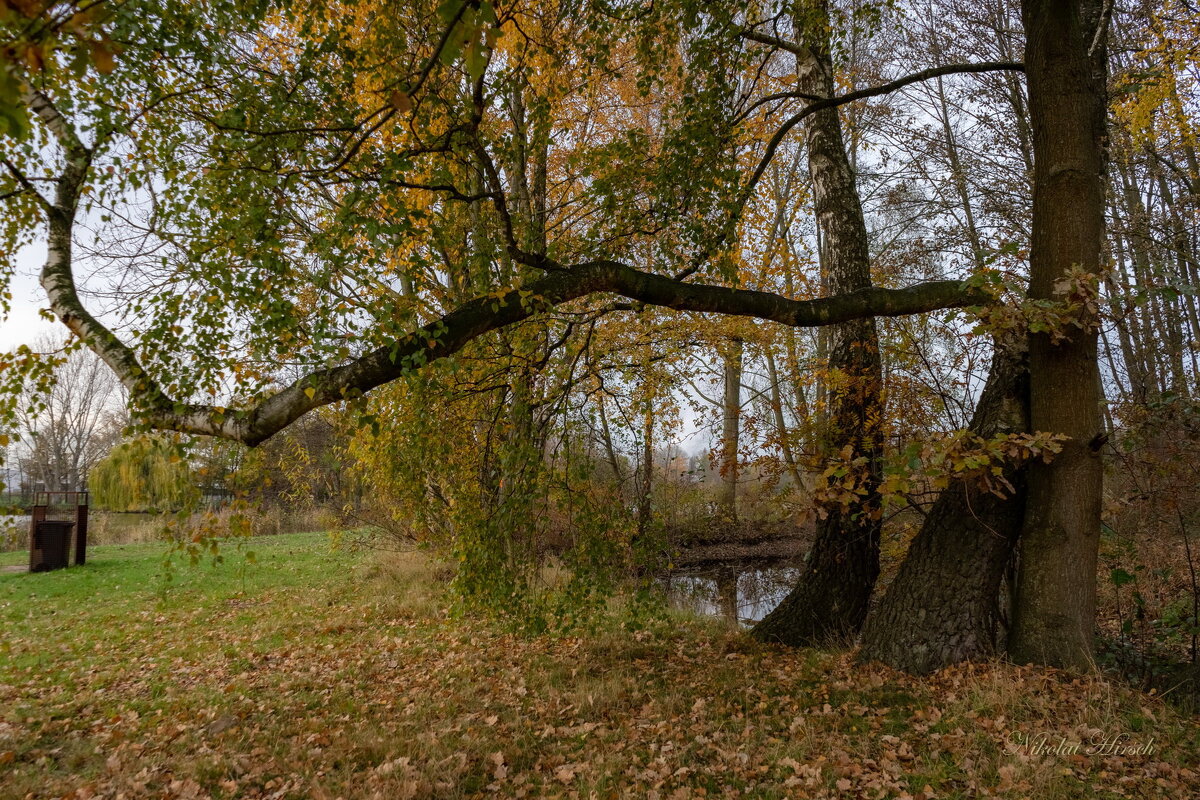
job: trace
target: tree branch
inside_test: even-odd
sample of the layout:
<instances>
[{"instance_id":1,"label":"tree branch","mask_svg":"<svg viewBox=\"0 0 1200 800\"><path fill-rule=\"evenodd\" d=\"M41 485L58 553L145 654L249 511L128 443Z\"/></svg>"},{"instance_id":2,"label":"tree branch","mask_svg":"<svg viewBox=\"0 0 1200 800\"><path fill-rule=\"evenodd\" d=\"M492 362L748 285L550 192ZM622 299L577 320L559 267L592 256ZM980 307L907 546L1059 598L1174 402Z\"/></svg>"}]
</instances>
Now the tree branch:
<instances>
[{"instance_id":1,"label":"tree branch","mask_svg":"<svg viewBox=\"0 0 1200 800\"><path fill-rule=\"evenodd\" d=\"M680 310L754 317L796 327L813 327L873 316L895 316L990 302L988 297L956 281L936 281L901 289L874 288L828 298L799 301L771 293L700 284L684 284L613 261L596 261L569 268L561 267L519 288L476 298L432 322L345 365L314 371L250 409L227 410L213 406L174 404L154 386L144 418L152 427L216 436L255 446L314 408L357 397L434 361L454 354L479 336L521 321L557 305L595 293L611 293L649 304ZM139 374L144 396L151 385Z\"/></svg>"},{"instance_id":2,"label":"tree branch","mask_svg":"<svg viewBox=\"0 0 1200 800\"><path fill-rule=\"evenodd\" d=\"M745 30L740 33L740 37L753 41L790 52L798 56L803 56L807 50L802 46L796 43L790 42L778 37L751 30Z\"/></svg>"},{"instance_id":3,"label":"tree branch","mask_svg":"<svg viewBox=\"0 0 1200 800\"><path fill-rule=\"evenodd\" d=\"M1024 64L1019 62L984 62L975 64L957 64L931 68L914 73L878 86L858 90L834 97L813 101L783 123L769 141L766 149L736 205L734 218L740 215L740 211L746 204L781 143L790 131L808 116L825 109L833 108L862 99L890 93L911 84L950 74L975 73L993 71L1024 71ZM770 96L770 101L793 97L802 99L808 96L798 93L778 93Z\"/></svg>"},{"instance_id":4,"label":"tree branch","mask_svg":"<svg viewBox=\"0 0 1200 800\"><path fill-rule=\"evenodd\" d=\"M33 195L33 196L44 209L48 209L52 208L51 202L39 192L29 179L13 164L6 157L0 160L1 162L21 188L15 191L7 193L3 196L3 200L27 192Z\"/></svg>"}]
</instances>

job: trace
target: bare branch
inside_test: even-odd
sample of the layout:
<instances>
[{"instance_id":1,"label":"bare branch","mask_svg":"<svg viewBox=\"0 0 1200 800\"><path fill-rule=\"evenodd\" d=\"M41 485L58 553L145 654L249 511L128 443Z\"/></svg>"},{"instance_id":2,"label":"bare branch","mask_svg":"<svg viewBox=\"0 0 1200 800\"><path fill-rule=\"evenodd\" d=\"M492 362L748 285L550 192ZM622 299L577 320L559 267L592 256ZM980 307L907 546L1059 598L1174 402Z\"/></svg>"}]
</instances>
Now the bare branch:
<instances>
[{"instance_id":1,"label":"bare branch","mask_svg":"<svg viewBox=\"0 0 1200 800\"><path fill-rule=\"evenodd\" d=\"M975 73L994 71L1024 71L1024 65L1019 62L984 62L975 64L957 64L931 68L914 73L884 84L812 102L783 123L769 141L766 149L739 199L734 216L736 218L749 200L758 182L773 158L776 151L788 133L807 117L821 110L833 108L862 99L891 93L911 84L950 74ZM781 93L771 96L772 100L782 99L791 93ZM795 97L805 97L796 92Z\"/></svg>"}]
</instances>

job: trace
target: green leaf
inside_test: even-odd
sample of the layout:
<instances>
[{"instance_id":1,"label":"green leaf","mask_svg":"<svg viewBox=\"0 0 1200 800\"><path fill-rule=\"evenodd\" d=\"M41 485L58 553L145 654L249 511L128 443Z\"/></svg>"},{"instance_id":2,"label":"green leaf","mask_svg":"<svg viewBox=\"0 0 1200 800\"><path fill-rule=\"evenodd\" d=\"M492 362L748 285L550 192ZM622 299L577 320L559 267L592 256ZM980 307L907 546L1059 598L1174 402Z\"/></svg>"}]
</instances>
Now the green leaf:
<instances>
[{"instance_id":1,"label":"green leaf","mask_svg":"<svg viewBox=\"0 0 1200 800\"><path fill-rule=\"evenodd\" d=\"M464 49L464 65L468 73L472 80L478 80L483 74L487 65L487 51L476 41L471 41Z\"/></svg>"},{"instance_id":2,"label":"green leaf","mask_svg":"<svg viewBox=\"0 0 1200 800\"><path fill-rule=\"evenodd\" d=\"M447 24L454 20L464 3L464 0L444 0L437 9L437 15Z\"/></svg>"},{"instance_id":3,"label":"green leaf","mask_svg":"<svg viewBox=\"0 0 1200 800\"><path fill-rule=\"evenodd\" d=\"M1122 568L1115 568L1110 574L1110 580L1114 586L1119 587L1131 583L1135 580L1135 576Z\"/></svg>"},{"instance_id":4,"label":"green leaf","mask_svg":"<svg viewBox=\"0 0 1200 800\"><path fill-rule=\"evenodd\" d=\"M477 12L477 18L480 23L491 26L495 26L498 22L493 3L487 0L483 0L479 5Z\"/></svg>"},{"instance_id":5,"label":"green leaf","mask_svg":"<svg viewBox=\"0 0 1200 800\"><path fill-rule=\"evenodd\" d=\"M15 139L24 139L30 133L30 126L27 111L20 98L21 90L19 83L7 70L0 69L0 134L6 134Z\"/></svg>"},{"instance_id":6,"label":"green leaf","mask_svg":"<svg viewBox=\"0 0 1200 800\"><path fill-rule=\"evenodd\" d=\"M443 65L450 66L456 61L462 50L462 41L452 35L446 43L440 53L439 58Z\"/></svg>"}]
</instances>

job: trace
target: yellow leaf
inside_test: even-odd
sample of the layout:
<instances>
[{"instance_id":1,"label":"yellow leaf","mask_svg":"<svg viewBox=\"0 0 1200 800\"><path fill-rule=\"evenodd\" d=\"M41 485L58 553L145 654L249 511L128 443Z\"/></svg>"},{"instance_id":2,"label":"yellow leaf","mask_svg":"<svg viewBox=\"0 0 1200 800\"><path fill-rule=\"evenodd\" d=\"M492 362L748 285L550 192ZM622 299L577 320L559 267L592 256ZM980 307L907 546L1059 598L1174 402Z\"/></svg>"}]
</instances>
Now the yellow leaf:
<instances>
[{"instance_id":1,"label":"yellow leaf","mask_svg":"<svg viewBox=\"0 0 1200 800\"><path fill-rule=\"evenodd\" d=\"M93 62L98 72L104 75L110 74L115 68L114 54L110 45L105 41L90 43L89 47Z\"/></svg>"},{"instance_id":2,"label":"yellow leaf","mask_svg":"<svg viewBox=\"0 0 1200 800\"><path fill-rule=\"evenodd\" d=\"M314 398L315 392L315 388L309 387L304 390L304 394L310 399Z\"/></svg>"},{"instance_id":3,"label":"yellow leaf","mask_svg":"<svg viewBox=\"0 0 1200 800\"><path fill-rule=\"evenodd\" d=\"M398 110L405 113L411 110L413 106L411 97L407 94L394 89L390 95L389 99L392 105Z\"/></svg>"}]
</instances>

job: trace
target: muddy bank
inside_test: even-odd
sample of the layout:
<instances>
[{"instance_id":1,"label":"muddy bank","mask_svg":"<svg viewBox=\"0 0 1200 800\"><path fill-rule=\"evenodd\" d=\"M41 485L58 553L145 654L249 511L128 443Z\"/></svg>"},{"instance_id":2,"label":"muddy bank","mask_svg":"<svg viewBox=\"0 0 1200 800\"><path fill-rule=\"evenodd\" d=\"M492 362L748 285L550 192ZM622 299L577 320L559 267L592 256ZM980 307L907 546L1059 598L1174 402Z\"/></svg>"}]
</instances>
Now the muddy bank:
<instances>
[{"instance_id":1,"label":"muddy bank","mask_svg":"<svg viewBox=\"0 0 1200 800\"><path fill-rule=\"evenodd\" d=\"M676 567L680 567L743 561L785 561L800 560L811 544L814 532L812 526L800 527L790 523L745 522L736 524L724 523L710 523L700 527L681 528L667 531L672 546L671 563Z\"/></svg>"}]
</instances>

